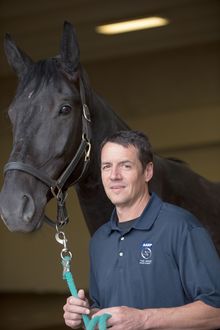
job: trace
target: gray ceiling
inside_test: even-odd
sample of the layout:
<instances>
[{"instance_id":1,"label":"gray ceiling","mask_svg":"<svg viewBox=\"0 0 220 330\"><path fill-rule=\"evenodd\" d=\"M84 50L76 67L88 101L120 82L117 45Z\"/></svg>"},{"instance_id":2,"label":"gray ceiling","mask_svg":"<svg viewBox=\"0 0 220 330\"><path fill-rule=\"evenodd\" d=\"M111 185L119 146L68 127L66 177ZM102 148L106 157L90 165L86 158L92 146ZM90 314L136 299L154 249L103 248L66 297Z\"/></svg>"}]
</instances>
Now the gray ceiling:
<instances>
[{"instance_id":1,"label":"gray ceiling","mask_svg":"<svg viewBox=\"0 0 220 330\"><path fill-rule=\"evenodd\" d=\"M44 58L57 54L63 21L68 20L75 25L80 45L82 62L90 62L96 60L120 57L129 54L136 54L164 49L173 48L194 44L207 43L220 40L220 0L112 0L108 1L100 0L39 0L35 1L27 0L1 0L0 7L0 37L2 41L5 33L9 32L15 39L18 45L22 48L34 59ZM161 28L145 30L112 36L105 36L96 34L94 29L97 24L126 19L146 16L159 15L170 19L171 24ZM0 75L7 75L10 71L6 61L2 46L0 52Z\"/></svg>"}]
</instances>

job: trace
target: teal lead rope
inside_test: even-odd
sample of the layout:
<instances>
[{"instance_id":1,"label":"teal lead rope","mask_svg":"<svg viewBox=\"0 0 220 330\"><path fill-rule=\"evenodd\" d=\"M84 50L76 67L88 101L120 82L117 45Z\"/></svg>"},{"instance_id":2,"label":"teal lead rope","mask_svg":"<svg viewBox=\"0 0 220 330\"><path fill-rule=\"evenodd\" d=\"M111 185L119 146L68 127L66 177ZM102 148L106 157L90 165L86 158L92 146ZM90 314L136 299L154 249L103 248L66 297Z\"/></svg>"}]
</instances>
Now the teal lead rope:
<instances>
[{"instance_id":1,"label":"teal lead rope","mask_svg":"<svg viewBox=\"0 0 220 330\"><path fill-rule=\"evenodd\" d=\"M96 316L91 319L85 314L82 315L83 320L86 330L91 330L95 329L96 325L98 325L100 330L105 330L107 329L106 325L107 321L107 319L111 317L111 315L109 314L105 314L98 316ZM63 279L67 281L68 286L71 293L74 297L78 297L78 295L76 287L74 282L73 277L69 269L70 269L70 263L71 257L69 256L65 256L62 261L64 271L63 272Z\"/></svg>"},{"instance_id":2,"label":"teal lead rope","mask_svg":"<svg viewBox=\"0 0 220 330\"><path fill-rule=\"evenodd\" d=\"M61 252L61 256L63 268L63 279L67 281L68 286L72 296L77 297L78 299L78 294L71 271L70 270L70 263L72 258L72 254L71 253L67 248L66 244L67 240L65 236L64 232L58 231L57 227L57 232L55 236L57 242L64 245L64 247ZM106 330L107 328L107 320L112 316L109 314L103 314L99 316L96 316L91 319L85 314L83 314L82 317L85 327L86 330L94 330L97 325L98 325L99 330Z\"/></svg>"}]
</instances>

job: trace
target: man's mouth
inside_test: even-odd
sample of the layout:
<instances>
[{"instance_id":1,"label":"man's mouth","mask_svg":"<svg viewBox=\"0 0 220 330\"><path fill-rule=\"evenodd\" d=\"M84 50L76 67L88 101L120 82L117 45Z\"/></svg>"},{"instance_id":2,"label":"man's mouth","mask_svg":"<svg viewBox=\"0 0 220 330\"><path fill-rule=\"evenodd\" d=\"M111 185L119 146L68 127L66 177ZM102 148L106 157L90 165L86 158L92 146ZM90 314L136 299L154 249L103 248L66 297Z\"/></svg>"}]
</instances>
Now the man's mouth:
<instances>
[{"instance_id":1,"label":"man's mouth","mask_svg":"<svg viewBox=\"0 0 220 330\"><path fill-rule=\"evenodd\" d=\"M125 188L125 186L123 185L113 185L115 186L110 186L110 190L115 191L117 191Z\"/></svg>"}]
</instances>

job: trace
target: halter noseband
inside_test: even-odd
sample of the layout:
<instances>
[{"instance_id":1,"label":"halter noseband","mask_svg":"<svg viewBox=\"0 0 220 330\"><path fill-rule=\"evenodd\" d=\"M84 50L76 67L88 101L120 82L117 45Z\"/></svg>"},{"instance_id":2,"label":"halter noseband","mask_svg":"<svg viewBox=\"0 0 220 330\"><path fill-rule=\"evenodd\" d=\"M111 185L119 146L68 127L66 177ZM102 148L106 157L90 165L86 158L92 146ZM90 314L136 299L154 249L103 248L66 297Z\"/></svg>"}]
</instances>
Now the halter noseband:
<instances>
[{"instance_id":1,"label":"halter noseband","mask_svg":"<svg viewBox=\"0 0 220 330\"><path fill-rule=\"evenodd\" d=\"M11 170L15 170L22 171L29 174L33 176L48 186L56 199L57 199L58 210L57 219L57 223L55 223L46 216L45 217L45 221L50 224L60 227L68 222L68 218L66 213L65 204L66 193L63 190L65 184L72 173L84 155L84 160L83 167L79 176L72 184L76 184L83 176L88 168L88 164L90 160L91 142L91 129L90 125L91 121L89 109L86 103L84 86L82 81L80 77L80 95L83 108L82 115L82 135L81 142L76 153L71 161L67 167L57 180L55 180L46 175L40 170L32 166L32 165L21 162L10 162L5 165L4 169L4 173Z\"/></svg>"}]
</instances>

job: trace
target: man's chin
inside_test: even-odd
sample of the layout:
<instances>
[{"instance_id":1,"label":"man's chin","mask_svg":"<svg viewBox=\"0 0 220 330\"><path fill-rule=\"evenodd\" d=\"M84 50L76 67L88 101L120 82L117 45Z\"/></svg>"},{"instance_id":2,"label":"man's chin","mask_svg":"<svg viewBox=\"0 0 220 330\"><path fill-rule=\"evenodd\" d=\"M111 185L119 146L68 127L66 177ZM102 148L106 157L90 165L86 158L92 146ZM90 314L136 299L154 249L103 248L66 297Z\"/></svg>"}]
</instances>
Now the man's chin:
<instances>
[{"instance_id":1,"label":"man's chin","mask_svg":"<svg viewBox=\"0 0 220 330\"><path fill-rule=\"evenodd\" d=\"M126 204L126 200L125 200L121 198L112 198L111 201L115 206L115 207L119 207L125 205Z\"/></svg>"},{"instance_id":2,"label":"man's chin","mask_svg":"<svg viewBox=\"0 0 220 330\"><path fill-rule=\"evenodd\" d=\"M127 200L124 195L125 194L123 194L119 191L113 193L112 192L108 194L107 195L110 200L115 206L119 206L124 204L124 202L125 204Z\"/></svg>"}]
</instances>

